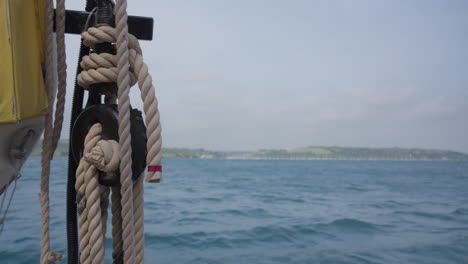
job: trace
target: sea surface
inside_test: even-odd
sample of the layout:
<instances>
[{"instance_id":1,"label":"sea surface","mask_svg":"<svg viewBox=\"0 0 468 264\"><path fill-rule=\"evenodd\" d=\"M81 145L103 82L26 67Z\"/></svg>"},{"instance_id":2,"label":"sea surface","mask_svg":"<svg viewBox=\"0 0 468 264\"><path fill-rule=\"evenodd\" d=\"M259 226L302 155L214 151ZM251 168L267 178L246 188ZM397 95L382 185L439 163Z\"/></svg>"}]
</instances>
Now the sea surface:
<instances>
[{"instance_id":1,"label":"sea surface","mask_svg":"<svg viewBox=\"0 0 468 264\"><path fill-rule=\"evenodd\" d=\"M146 263L231 263L235 264L280 263L468 263L468 162L400 161L305 161L203 160L199 159L187 160L166 159L164 163L164 182L159 184L147 184L145 191L145 245ZM25 165L3 232L0 236L0 263L38 263L40 251L40 213L38 199L40 172L39 158L31 158ZM51 185L51 227L52 249L66 254L65 209L65 198L67 159L59 157L53 161ZM107 263L111 262L108 238Z\"/></svg>"}]
</instances>

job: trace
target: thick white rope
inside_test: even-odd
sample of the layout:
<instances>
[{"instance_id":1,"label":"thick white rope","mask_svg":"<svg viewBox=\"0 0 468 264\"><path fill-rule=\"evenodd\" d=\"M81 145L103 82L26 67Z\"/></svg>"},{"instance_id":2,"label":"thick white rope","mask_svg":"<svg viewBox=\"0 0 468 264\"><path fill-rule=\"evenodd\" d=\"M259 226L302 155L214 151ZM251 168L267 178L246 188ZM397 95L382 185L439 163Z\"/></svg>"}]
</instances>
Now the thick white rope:
<instances>
[{"instance_id":1,"label":"thick white rope","mask_svg":"<svg viewBox=\"0 0 468 264\"><path fill-rule=\"evenodd\" d=\"M77 195L77 199L79 220L79 225L80 231L79 235L80 249L80 263L91 263L90 255L91 247L90 241L91 231L88 232L89 228L89 223L88 218L89 210L88 201L86 195L86 191L87 187L85 178L85 174L89 172L90 175L92 175L96 172L96 168L89 163L82 159L80 162L76 172L76 180L75 187ZM94 129L90 130L85 139L85 146L84 153L88 153L93 146L101 139L100 134L102 130L99 126L94 126ZM102 231L98 230L97 232Z\"/></svg>"},{"instance_id":2,"label":"thick white rope","mask_svg":"<svg viewBox=\"0 0 468 264\"><path fill-rule=\"evenodd\" d=\"M141 96L144 103L145 120L147 125L147 164L151 167L161 168L161 130L157 99L155 95L155 91L147 65L143 62L143 58L140 46L136 38L129 34L130 76L133 85L134 79L137 79L141 92ZM94 84L102 82L117 82L117 56L106 53L100 54L93 54L84 57L81 63L83 70L78 77L78 81L81 86L87 88ZM144 253L144 244L143 183L141 177L134 183L133 192L133 209L134 218L133 222L135 237L135 263L143 263ZM82 34L84 42L91 47L103 42L108 41L115 42L116 29L109 27L101 27L97 28L91 28ZM117 228L113 223L113 229L115 233L113 243L114 252L112 256L116 257L121 255L122 242L120 242L122 229ZM159 182L161 179L161 170L149 171L146 180L149 182ZM116 214L116 222L122 221L121 214Z\"/></svg>"},{"instance_id":3,"label":"thick white rope","mask_svg":"<svg viewBox=\"0 0 468 264\"><path fill-rule=\"evenodd\" d=\"M77 179L75 187L77 191L77 198L79 218L80 238L80 261L82 264L89 263L104 263L107 210L109 202L109 188L101 185L100 186L98 181L99 175L98 169L105 172L114 172L118 169L119 163L119 146L117 142L113 140L101 140L102 126L98 123L91 127L85 139L83 155L80 161L76 174Z\"/></svg>"},{"instance_id":4,"label":"thick white rope","mask_svg":"<svg viewBox=\"0 0 468 264\"><path fill-rule=\"evenodd\" d=\"M162 154L161 150L162 146L160 115L158 109L158 101L155 95L155 89L152 83L152 79L147 66L143 61L141 50L138 53L138 49L130 49L130 60L133 66L133 68L138 77L138 84L141 90L141 97L143 101L143 106L145 114L145 119L147 127L147 157L148 171L146 181L154 183L162 181L161 173L162 175L162 169L161 164Z\"/></svg>"},{"instance_id":5,"label":"thick white rope","mask_svg":"<svg viewBox=\"0 0 468 264\"><path fill-rule=\"evenodd\" d=\"M127 21L128 17L126 12L127 4L127 0L121 0L116 2L116 19L117 41L116 43L118 62L117 66L118 70L117 84L118 90L118 108L119 130L118 128L120 151L120 172L122 215L123 245L123 255L124 263L135 264L135 250L134 219L133 202L132 161L131 157L132 151L131 144L130 121L130 105L129 94L130 86L129 69L128 46L128 28Z\"/></svg>"},{"instance_id":6,"label":"thick white rope","mask_svg":"<svg viewBox=\"0 0 468 264\"><path fill-rule=\"evenodd\" d=\"M133 35L126 33L126 3L118 4L116 17L117 28L102 26L98 28L92 27L82 33L83 43L92 49L99 43L117 43L117 55L106 53L97 54L93 53L83 58L80 64L83 70L78 77L78 84L85 89L91 88L93 84L117 82L119 88L118 92L119 100L119 133L121 154L120 158L121 184L112 188L112 216L113 254L114 263L144 263L144 220L143 175L141 175L135 183L132 182L129 110L130 104L128 97L129 88L134 85L137 81L141 90L141 96L144 103L145 120L147 125L147 146L148 182L159 182L161 178L161 130L158 103L155 95L155 91L147 66L143 61L142 53L137 39ZM89 237L86 233L93 232L80 220L80 234L80 240L84 240L85 244L89 245ZM89 258L86 254L90 251L83 245L82 254L85 261ZM82 209L84 215L88 214L86 209ZM86 207L91 206L86 203Z\"/></svg>"},{"instance_id":7,"label":"thick white rope","mask_svg":"<svg viewBox=\"0 0 468 264\"><path fill-rule=\"evenodd\" d=\"M54 52L53 45L53 4L52 0L46 0L45 3L45 55L45 67L46 71L45 76L45 84L48 100L48 111L45 118L45 127L43 143L43 148L41 161L42 165L41 178L41 190L39 196L39 200L41 204L41 223L42 227L41 254L41 258L40 263L44 264L51 263L61 259L61 255L55 252L50 249L50 244L49 223L50 219L49 210L49 191L50 163L58 142L62 128L66 86L66 65L64 35L65 33L65 9L64 0L57 0L56 17L57 62L59 74L59 79L56 108L54 121L52 120L54 109L55 94L54 87L54 67L53 56Z\"/></svg>"},{"instance_id":8,"label":"thick white rope","mask_svg":"<svg viewBox=\"0 0 468 264\"><path fill-rule=\"evenodd\" d=\"M113 233L116 240L113 253L117 262L132 263L143 263L144 242L143 215L143 187L142 176L133 186L131 166L130 104L128 96L130 87L138 80L144 103L148 135L148 153L147 162L149 170L147 182L159 182L161 178L161 133L157 103L147 66L143 62L137 39L128 34L126 6L126 0L117 2L116 9L117 29L102 27L93 35L93 27L86 32L96 38L89 46L104 42L117 43L117 56L102 54L98 57L94 55L89 56L90 61L99 61L95 64L82 65L85 70L79 78L87 82L117 82L119 102L119 124L120 152L115 151L116 142L111 153L120 153L120 156L102 163L104 155L95 160L96 148L85 148L85 154L78 168L76 185L79 214L81 263L103 263L105 235L109 189L98 184L97 177L97 170L104 170L111 163L118 166L120 158L121 186L113 188ZM64 34L65 28L65 9L64 0L57 0L56 16L58 80L58 88L55 118L53 118L55 95L54 85L53 48L53 4L52 0L45 0L46 19L45 38L46 70L45 85L48 97L48 112L45 118L45 127L42 157L41 190L40 195L42 232L41 263L46 264L61 259L61 255L52 251L50 247L49 220L49 189L50 163L59 140L62 126L66 84L66 74ZM105 148L102 141L96 141L96 131L90 131L87 144L98 144L94 147ZM132 65L132 70L136 73L130 73L129 60ZM135 236L137 240L137 248L135 254ZM81 82L82 87L88 87ZM109 153L108 149L102 153ZM89 41L85 38L84 44Z\"/></svg>"},{"instance_id":9,"label":"thick white rope","mask_svg":"<svg viewBox=\"0 0 468 264\"><path fill-rule=\"evenodd\" d=\"M129 75L132 85L137 81L140 89L145 115L145 122L147 126L147 163L149 170L146 177L147 182L161 182L161 164L162 154L161 150L162 144L160 119L160 115L158 109L158 101L155 92L155 88L152 82L152 78L149 72L147 65L144 63L141 49L137 39L133 35L128 34L129 46L129 51L130 71ZM93 54L84 57L80 65L83 69L78 78L78 82L81 87L88 89L91 85L102 82L117 82L117 67L118 56L107 53ZM89 28L88 31L82 33L83 41L87 46L92 47L99 43L103 43L109 41L113 44L116 40L116 29L110 27L102 26L98 28Z\"/></svg>"}]
</instances>

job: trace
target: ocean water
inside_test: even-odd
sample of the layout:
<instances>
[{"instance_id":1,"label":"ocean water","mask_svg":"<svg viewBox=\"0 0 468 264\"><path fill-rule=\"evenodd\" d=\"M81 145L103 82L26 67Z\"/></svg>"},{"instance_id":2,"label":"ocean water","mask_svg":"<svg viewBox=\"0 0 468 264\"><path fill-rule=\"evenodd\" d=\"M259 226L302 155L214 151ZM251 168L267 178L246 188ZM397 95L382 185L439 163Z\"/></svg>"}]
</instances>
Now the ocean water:
<instances>
[{"instance_id":1,"label":"ocean water","mask_svg":"<svg viewBox=\"0 0 468 264\"><path fill-rule=\"evenodd\" d=\"M468 263L468 162L350 161L298 161L180 160L164 159L164 182L160 184L146 185L145 245L146 263L374 263ZM25 166L3 232L0 236L0 263L38 263L40 249L40 213L37 198L39 187L40 163L38 158L32 158ZM51 221L52 249L66 254L65 210L66 158L56 158L53 163L51 186ZM111 250L107 250L108 262Z\"/></svg>"}]
</instances>

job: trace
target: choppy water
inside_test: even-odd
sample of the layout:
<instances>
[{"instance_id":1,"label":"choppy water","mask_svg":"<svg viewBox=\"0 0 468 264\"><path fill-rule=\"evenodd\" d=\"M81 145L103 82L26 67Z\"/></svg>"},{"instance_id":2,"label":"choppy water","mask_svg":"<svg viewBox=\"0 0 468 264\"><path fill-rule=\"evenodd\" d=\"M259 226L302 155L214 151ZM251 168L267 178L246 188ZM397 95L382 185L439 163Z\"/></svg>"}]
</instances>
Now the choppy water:
<instances>
[{"instance_id":1,"label":"choppy water","mask_svg":"<svg viewBox=\"0 0 468 264\"><path fill-rule=\"evenodd\" d=\"M146 204L146 263L414 263L468 263L468 163L454 162L332 161L245 161L223 160L164 160L165 181L161 184L147 185L145 194ZM39 159L33 157L25 166L4 231L0 236L0 263L37 263L40 249L40 218L37 197L39 182ZM52 195L52 249L65 253L65 185L66 158L58 158L53 162Z\"/></svg>"}]
</instances>

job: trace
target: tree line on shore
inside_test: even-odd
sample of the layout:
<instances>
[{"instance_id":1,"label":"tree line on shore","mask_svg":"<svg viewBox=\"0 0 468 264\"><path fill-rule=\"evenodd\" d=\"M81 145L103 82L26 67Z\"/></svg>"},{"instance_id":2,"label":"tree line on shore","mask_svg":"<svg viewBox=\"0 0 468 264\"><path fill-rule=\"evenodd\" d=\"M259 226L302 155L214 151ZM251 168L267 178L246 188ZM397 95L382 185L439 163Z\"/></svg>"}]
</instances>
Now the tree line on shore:
<instances>
[{"instance_id":1,"label":"tree line on shore","mask_svg":"<svg viewBox=\"0 0 468 264\"><path fill-rule=\"evenodd\" d=\"M256 151L239 151L235 152L223 151L213 151L200 148L196 149L184 148L163 148L163 158L172 158L191 159L195 158L208 159L285 159L292 160L323 159L328 160L332 159L355 160L459 160L468 160L468 155L464 153L447 150L436 150L413 148L374 148L352 147L320 146L312 146L301 148L271 149L264 149ZM64 156L68 155L68 140L60 140L55 155L58 156ZM40 155L42 145L38 144L31 155Z\"/></svg>"}]
</instances>

